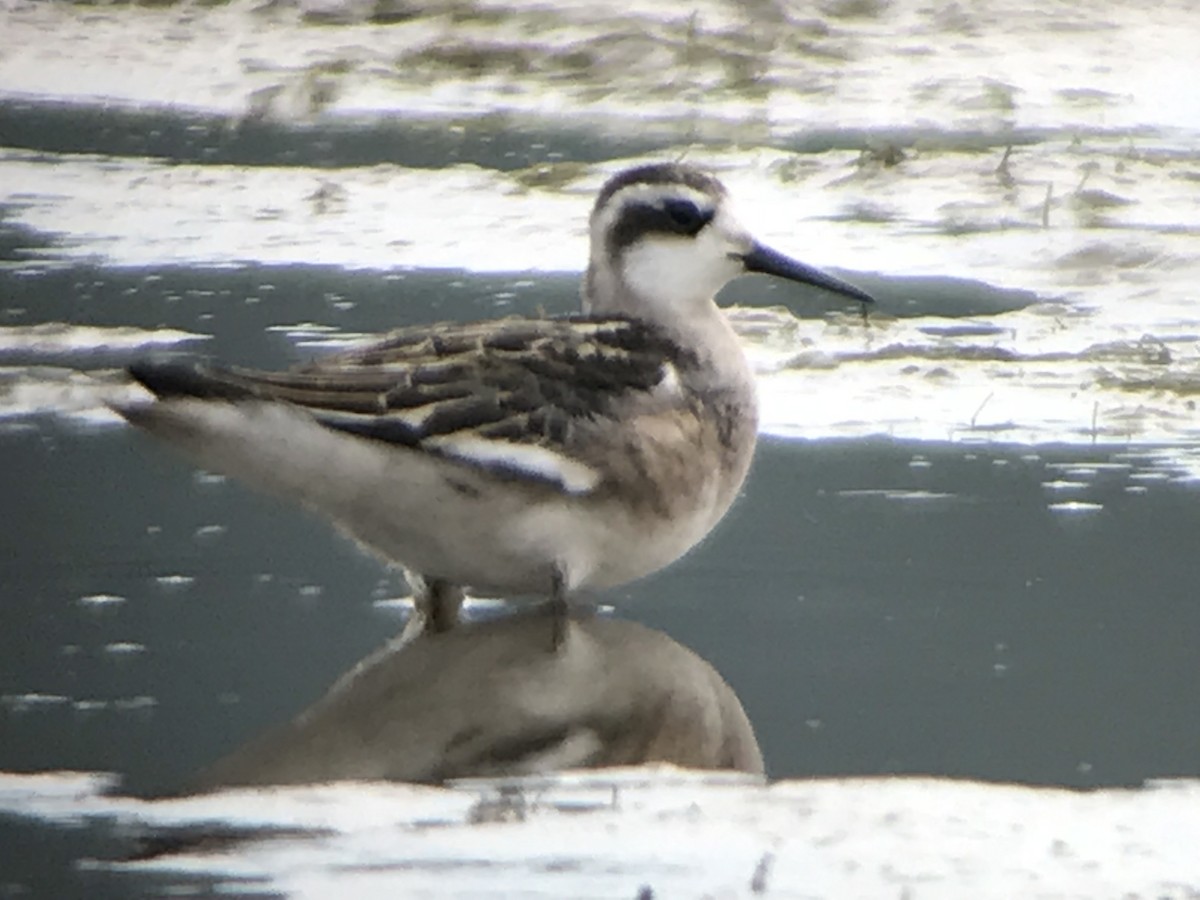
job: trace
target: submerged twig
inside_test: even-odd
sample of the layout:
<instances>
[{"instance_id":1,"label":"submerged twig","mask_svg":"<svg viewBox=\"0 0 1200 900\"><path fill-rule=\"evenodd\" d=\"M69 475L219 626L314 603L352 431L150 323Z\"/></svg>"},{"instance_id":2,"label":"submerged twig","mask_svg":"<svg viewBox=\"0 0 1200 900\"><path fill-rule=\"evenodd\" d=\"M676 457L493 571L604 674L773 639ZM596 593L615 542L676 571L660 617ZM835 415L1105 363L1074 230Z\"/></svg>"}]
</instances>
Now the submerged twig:
<instances>
[{"instance_id":1,"label":"submerged twig","mask_svg":"<svg viewBox=\"0 0 1200 900\"><path fill-rule=\"evenodd\" d=\"M977 408L971 418L970 423L970 427L972 430L976 429L977 419L979 415L994 396L994 392L987 395Z\"/></svg>"},{"instance_id":2,"label":"submerged twig","mask_svg":"<svg viewBox=\"0 0 1200 900\"><path fill-rule=\"evenodd\" d=\"M755 894L762 894L766 892L767 886L767 881L771 865L774 860L774 854L768 851L763 854L758 863L752 876L750 883L750 891Z\"/></svg>"},{"instance_id":3,"label":"submerged twig","mask_svg":"<svg viewBox=\"0 0 1200 900\"><path fill-rule=\"evenodd\" d=\"M1009 160L1012 154L1013 148L1011 144L1006 147L1000 162L995 171L998 178L1005 187L1011 187L1015 184L1015 180L1009 168Z\"/></svg>"}]
</instances>

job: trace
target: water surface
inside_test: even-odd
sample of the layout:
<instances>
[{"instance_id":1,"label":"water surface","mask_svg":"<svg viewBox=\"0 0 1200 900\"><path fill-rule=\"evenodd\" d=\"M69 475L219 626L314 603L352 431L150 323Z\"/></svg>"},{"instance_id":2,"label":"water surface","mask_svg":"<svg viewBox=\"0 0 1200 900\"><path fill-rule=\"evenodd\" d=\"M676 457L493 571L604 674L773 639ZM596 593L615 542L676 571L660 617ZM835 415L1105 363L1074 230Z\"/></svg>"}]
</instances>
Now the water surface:
<instances>
[{"instance_id":1,"label":"water surface","mask_svg":"<svg viewBox=\"0 0 1200 900\"><path fill-rule=\"evenodd\" d=\"M806 20L763 4L702 4L695 16L661 6L447 7L385 26L340 3L337 22L308 5L136 8L12 2L0 9L11 44L0 61L0 667L0 770L114 772L130 792L159 791L318 696L337 675L396 631L401 579L312 519L189 466L119 424L101 403L130 359L162 347L274 367L401 324L575 309L590 198L608 173L639 158L687 158L712 167L730 184L748 226L781 249L855 279L882 301L868 321L815 294L745 278L723 294L761 379L764 437L745 495L715 534L676 567L597 599L670 634L714 663L744 700L774 778L915 774L1078 787L1137 785L1146 779L1200 775L1198 505L1200 333L1194 286L1200 276L1200 118L1193 95L1177 88L1194 55L1186 3L1143 9L1063 3L990 11L891 4L827 4ZM48 895L156 892L158 881L70 869L70 860L126 848L118 831L94 824L66 831L0 819L3 880ZM55 803L57 787L19 784L26 808ZM763 848L747 845L737 871L752 870Z\"/></svg>"}]
</instances>

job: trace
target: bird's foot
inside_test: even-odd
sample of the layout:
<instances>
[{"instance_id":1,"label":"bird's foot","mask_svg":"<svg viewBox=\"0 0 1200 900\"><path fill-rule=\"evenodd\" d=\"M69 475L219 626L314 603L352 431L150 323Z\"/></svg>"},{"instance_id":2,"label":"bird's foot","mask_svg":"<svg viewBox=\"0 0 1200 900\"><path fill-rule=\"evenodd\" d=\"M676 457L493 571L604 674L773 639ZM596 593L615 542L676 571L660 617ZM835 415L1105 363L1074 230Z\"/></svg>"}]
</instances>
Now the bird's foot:
<instances>
[{"instance_id":1,"label":"bird's foot","mask_svg":"<svg viewBox=\"0 0 1200 900\"><path fill-rule=\"evenodd\" d=\"M552 639L551 650L556 653L562 648L566 641L571 613L571 605L567 595L562 574L556 570L552 579L552 587L550 597L545 606L551 618L552 626Z\"/></svg>"}]
</instances>

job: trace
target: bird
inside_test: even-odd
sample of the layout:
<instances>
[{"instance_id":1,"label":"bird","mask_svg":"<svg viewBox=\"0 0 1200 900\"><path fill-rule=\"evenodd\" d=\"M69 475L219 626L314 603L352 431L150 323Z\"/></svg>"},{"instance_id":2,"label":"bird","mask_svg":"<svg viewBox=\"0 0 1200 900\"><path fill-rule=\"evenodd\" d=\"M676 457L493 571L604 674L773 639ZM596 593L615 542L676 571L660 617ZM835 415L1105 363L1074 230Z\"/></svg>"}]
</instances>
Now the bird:
<instances>
[{"instance_id":1,"label":"bird","mask_svg":"<svg viewBox=\"0 0 1200 900\"><path fill-rule=\"evenodd\" d=\"M824 289L867 305L874 300L866 291L757 242L733 214L726 188L716 177L691 164L647 163L620 171L603 183L589 217L589 260L582 282L582 313L560 316L512 317L401 328L371 342L283 371L262 371L189 357L149 357L128 367L143 392L112 405L130 423L172 445L203 467L297 502L332 519L346 533L407 572L415 595L415 630L445 631L456 624L464 588L500 596L548 598L558 642L569 601L578 594L623 585L670 565L705 537L731 507L746 477L757 439L755 380L737 336L713 297L728 281L745 273L762 273Z\"/></svg>"},{"instance_id":2,"label":"bird","mask_svg":"<svg viewBox=\"0 0 1200 900\"><path fill-rule=\"evenodd\" d=\"M562 651L552 651L545 642L541 616L533 609L492 620L465 623L447 632L426 631L410 640L393 639L342 676L322 698L289 721L250 740L190 777L176 792L188 794L240 786L314 783L341 780L382 780L433 783L462 778L538 775L562 770L665 763L689 768L733 770L762 776L765 764L753 729L735 693L708 662L664 633L630 621L572 613L565 622L569 636Z\"/></svg>"}]
</instances>

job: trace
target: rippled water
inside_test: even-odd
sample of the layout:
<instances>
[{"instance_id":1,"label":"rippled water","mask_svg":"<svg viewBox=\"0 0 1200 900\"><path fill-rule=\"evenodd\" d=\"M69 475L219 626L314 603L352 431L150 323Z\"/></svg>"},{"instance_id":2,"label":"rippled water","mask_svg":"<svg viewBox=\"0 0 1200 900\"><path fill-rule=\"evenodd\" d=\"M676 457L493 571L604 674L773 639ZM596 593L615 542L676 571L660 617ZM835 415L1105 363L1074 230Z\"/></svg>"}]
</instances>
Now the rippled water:
<instances>
[{"instance_id":1,"label":"rippled water","mask_svg":"<svg viewBox=\"0 0 1200 900\"><path fill-rule=\"evenodd\" d=\"M1085 786L1200 774L1196 707L1200 390L1200 100L1181 86L1195 63L1189 4L1045 3L981 7L834 0L802 14L780 4L427 4L424 12L371 23L369 3L94 6L4 1L0 18L0 510L0 769L111 769L135 789L169 786L270 722L291 714L394 629L398 580L306 518L183 465L119 427L101 401L121 389L120 367L151 347L175 347L273 366L403 323L575 308L590 198L607 174L635 159L685 156L715 169L733 190L747 225L778 248L857 280L882 301L867 322L820 297L745 278L723 296L760 375L766 440L744 498L715 537L669 572L603 599L702 652L742 695L775 777L916 773ZM58 838L1 823L10 834L5 880L103 891L115 882L39 869L18 848L61 840L61 862L102 850L115 836L101 828ZM84 816L142 816L95 801L88 785L15 781L0 787L0 805ZM650 878L685 891L708 878L741 886L764 853L754 841L709 866L690 858ZM590 862L545 876L549 892L634 896L621 876L598 888ZM955 884L948 874L900 869L883 853L878 886ZM926 786L875 818L957 802ZM742 814L699 782L686 788L721 821ZM236 860L196 865L196 873L274 872L269 865ZM804 872L780 862L780 889L805 890ZM1077 834L1080 819L1058 811L1051 841ZM1175 891L1130 867L1129 890ZM1159 827L1153 813L1125 824L1143 837ZM835 831L834 803L804 807ZM1033 791L1022 802L1062 811L1061 801ZM931 843L951 845L957 825L944 820ZM1200 875L1168 859L1181 884ZM256 813L227 805L233 824Z\"/></svg>"},{"instance_id":2,"label":"rippled water","mask_svg":"<svg viewBox=\"0 0 1200 900\"><path fill-rule=\"evenodd\" d=\"M1194 304L1200 222L1200 119L1187 97L1156 78L1188 52L1168 8L1125 23L1120 8L1090 20L1072 3L979 22L946 9L928 20L882 6L877 16L831 18L808 38L766 44L716 9L655 23L645 41L699 59L688 89L667 91L635 66L614 84L606 64L565 78L546 62L568 44L583 54L634 53L628 18L579 9L460 19L430 15L399 26L353 25L330 30L236 5L208 12L142 12L144 61L124 55L128 15L16 4L8 19L31 38L4 60L8 148L0 151L8 239L33 268L84 260L109 266L317 264L373 270L416 266L482 272L578 272L585 253L584 215L597 184L624 161L587 162L635 149L686 155L721 172L756 232L789 252L862 278L884 300L870 330L819 320L799 301L772 326L763 382L770 431L811 437L877 434L924 439L964 439L1171 444L1194 466L1200 362ZM272 105L245 119L259 94L312 89L313 69L331 83L321 106L303 113ZM859 414L850 421L796 405L797 384L814 384ZM727 68L759 46L770 59L730 107L716 100L736 90ZM629 136L628 98L639 103L637 123L674 122L677 131ZM168 50L176 62L162 82L136 74ZM448 55L432 69L404 65L416 46ZM997 69L974 80L956 69L985 57ZM28 345L26 332L0 333L0 348ZM1041 39L1073 49L1041 60ZM37 315L9 309L7 325L38 321ZM89 113L97 91L104 95L107 119ZM822 147L804 145L815 129L833 135ZM505 52L527 62L491 71ZM61 58L85 33L87 53ZM555 128L552 109L580 110ZM65 76L91 88L61 94ZM553 22L521 40L540 15ZM583 100L590 79L608 89ZM904 278L938 279L915 291ZM36 37L55 28L54 50ZM697 94L709 76L725 86ZM957 54L935 52L949 35ZM798 70L817 80L803 93ZM506 109L501 121L479 111ZM876 132L856 131L863 116Z\"/></svg>"}]
</instances>

